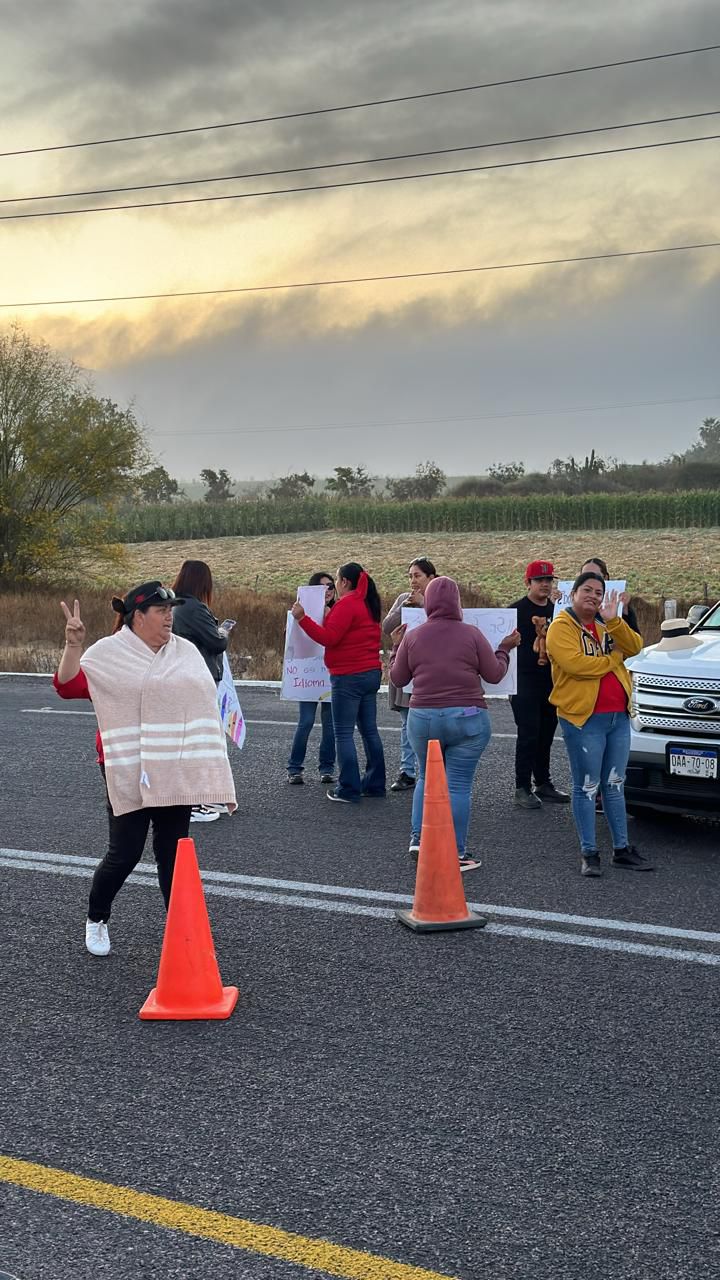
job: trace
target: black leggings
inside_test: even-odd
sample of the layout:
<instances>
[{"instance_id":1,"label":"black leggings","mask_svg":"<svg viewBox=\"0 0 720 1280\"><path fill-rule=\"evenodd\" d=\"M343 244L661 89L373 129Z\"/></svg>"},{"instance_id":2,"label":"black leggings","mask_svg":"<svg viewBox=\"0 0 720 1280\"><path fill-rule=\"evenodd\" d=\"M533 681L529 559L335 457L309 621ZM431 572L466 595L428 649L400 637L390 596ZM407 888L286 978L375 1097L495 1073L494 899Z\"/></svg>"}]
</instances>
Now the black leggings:
<instances>
[{"instance_id":1,"label":"black leggings","mask_svg":"<svg viewBox=\"0 0 720 1280\"><path fill-rule=\"evenodd\" d=\"M109 921L113 900L142 857L149 828L152 822L153 850L157 866L159 885L167 908L169 901L178 839L188 836L191 811L191 806L176 806L144 808L115 817L108 799L109 840L108 851L94 873L89 899L88 916L92 922Z\"/></svg>"}]
</instances>

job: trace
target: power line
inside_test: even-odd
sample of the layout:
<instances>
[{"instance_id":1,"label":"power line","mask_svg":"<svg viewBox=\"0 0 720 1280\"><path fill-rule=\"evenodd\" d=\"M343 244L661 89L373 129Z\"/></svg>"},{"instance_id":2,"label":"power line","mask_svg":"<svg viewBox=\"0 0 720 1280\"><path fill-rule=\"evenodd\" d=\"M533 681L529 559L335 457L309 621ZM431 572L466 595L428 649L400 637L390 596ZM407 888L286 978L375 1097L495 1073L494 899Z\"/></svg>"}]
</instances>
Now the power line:
<instances>
[{"instance_id":1,"label":"power line","mask_svg":"<svg viewBox=\"0 0 720 1280\"><path fill-rule=\"evenodd\" d=\"M694 251L720 247L719 241L636 250L607 252L551 259L433 270L403 272L357 277L211 289L126 295L23 301L0 303L0 309L14 309L139 301L181 298L251 294L414 279L435 278L558 265L569 265L594 261L621 259Z\"/></svg>"},{"instance_id":2,"label":"power line","mask_svg":"<svg viewBox=\"0 0 720 1280\"><path fill-rule=\"evenodd\" d=\"M221 130L331 114L472 92L492 88L541 81L607 69L656 62L720 49L720 43L704 46L547 72L515 77L440 90L429 91L327 107L168 130L28 148L0 152L0 158L69 150Z\"/></svg>"},{"instance_id":3,"label":"power line","mask_svg":"<svg viewBox=\"0 0 720 1280\"><path fill-rule=\"evenodd\" d=\"M562 132L408 153L398 153L380 156L269 170L264 170L116 187L49 193L29 196L0 198L0 205L75 198L111 194L116 194L244 180L374 164L452 154L602 133L710 117L720 114L720 110L715 109L696 113L650 119Z\"/></svg>"},{"instance_id":4,"label":"power line","mask_svg":"<svg viewBox=\"0 0 720 1280\"><path fill-rule=\"evenodd\" d=\"M43 211L0 215L0 222L73 216L118 211L134 211L152 208L170 208L190 205L248 200L264 197L344 189L500 170L537 165L558 163L564 161L678 146L719 139L720 134L673 140L555 156L534 158L414 174L392 175L339 182L252 192L185 198L166 201L148 201L129 204L86 207L78 209Z\"/></svg>"},{"instance_id":5,"label":"power line","mask_svg":"<svg viewBox=\"0 0 720 1280\"><path fill-rule=\"evenodd\" d=\"M546 416L557 416L573 413L588 413L644 407L654 407L709 402L720 400L720 391L702 396L616 403L585 406L570 406L562 408L550 408L528 411L511 411L480 415L367 422L344 424L302 425L298 424L271 428L265 427L250 428L210 429L203 428L202 435L221 435L278 434L282 433L301 434L312 432L370 430L429 425L442 425ZM196 434L173 431L151 431L152 436L172 436L176 439L186 439Z\"/></svg>"}]
</instances>

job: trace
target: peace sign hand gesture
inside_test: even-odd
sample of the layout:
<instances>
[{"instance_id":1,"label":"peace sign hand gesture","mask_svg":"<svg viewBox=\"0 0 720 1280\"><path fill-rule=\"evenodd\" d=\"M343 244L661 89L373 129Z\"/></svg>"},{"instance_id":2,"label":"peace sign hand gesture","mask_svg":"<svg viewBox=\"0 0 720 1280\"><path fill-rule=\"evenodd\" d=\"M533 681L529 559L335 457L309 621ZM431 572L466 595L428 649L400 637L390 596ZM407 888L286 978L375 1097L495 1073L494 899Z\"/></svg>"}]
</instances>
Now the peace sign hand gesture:
<instances>
[{"instance_id":1,"label":"peace sign hand gesture","mask_svg":"<svg viewBox=\"0 0 720 1280\"><path fill-rule=\"evenodd\" d=\"M65 642L68 647L82 649L85 640L86 628L80 617L80 602L75 598L72 613L64 601L60 602L66 621L65 634Z\"/></svg>"}]
</instances>

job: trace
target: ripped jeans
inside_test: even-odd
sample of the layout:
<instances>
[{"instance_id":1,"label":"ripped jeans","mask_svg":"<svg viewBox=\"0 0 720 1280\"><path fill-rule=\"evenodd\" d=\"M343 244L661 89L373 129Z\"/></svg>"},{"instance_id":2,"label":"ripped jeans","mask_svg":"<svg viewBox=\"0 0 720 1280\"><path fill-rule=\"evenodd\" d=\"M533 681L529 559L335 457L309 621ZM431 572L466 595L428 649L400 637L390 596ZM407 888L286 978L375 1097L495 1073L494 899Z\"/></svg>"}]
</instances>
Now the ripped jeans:
<instances>
[{"instance_id":1,"label":"ripped jeans","mask_svg":"<svg viewBox=\"0 0 720 1280\"><path fill-rule=\"evenodd\" d=\"M569 760L572 776L572 812L580 840L582 854L597 851L595 799L599 788L602 794L603 806L615 849L625 848L627 844L627 819L624 795L625 774L630 748L630 727L627 712L595 713L580 728L559 716L559 721Z\"/></svg>"}]
</instances>

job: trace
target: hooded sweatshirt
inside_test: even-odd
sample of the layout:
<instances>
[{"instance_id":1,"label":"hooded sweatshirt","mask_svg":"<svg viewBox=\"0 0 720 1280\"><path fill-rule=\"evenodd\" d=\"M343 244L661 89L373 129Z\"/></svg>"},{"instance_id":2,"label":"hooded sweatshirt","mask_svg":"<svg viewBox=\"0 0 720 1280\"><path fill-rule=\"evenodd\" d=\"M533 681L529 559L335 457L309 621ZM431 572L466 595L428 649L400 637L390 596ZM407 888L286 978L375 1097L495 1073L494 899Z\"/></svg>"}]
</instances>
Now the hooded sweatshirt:
<instances>
[{"instance_id":1,"label":"hooded sweatshirt","mask_svg":"<svg viewBox=\"0 0 720 1280\"><path fill-rule=\"evenodd\" d=\"M325 662L331 676L355 674L381 668L382 664L380 659L381 633L380 623L373 620L366 602L368 579L364 572L359 576L357 588L339 599L328 614L323 625L319 625L306 615L298 623L301 628L312 640L325 647Z\"/></svg>"},{"instance_id":2,"label":"hooded sweatshirt","mask_svg":"<svg viewBox=\"0 0 720 1280\"><path fill-rule=\"evenodd\" d=\"M393 683L400 688L413 680L413 691L410 708L455 707L487 707L480 678L491 684L498 684L506 674L509 663L509 654L501 649L493 651L487 639L474 627L463 622L458 585L453 579L441 575L429 583L425 592L426 622L406 633L391 661L390 672Z\"/></svg>"},{"instance_id":3,"label":"hooded sweatshirt","mask_svg":"<svg viewBox=\"0 0 720 1280\"><path fill-rule=\"evenodd\" d=\"M603 678L611 673L616 677L629 700L632 690L632 679L624 664L624 658L639 653L643 644L641 636L618 616L605 623L595 620L593 631L584 626L572 609L563 610L551 625L547 634L547 650L552 666L553 687L550 698L560 717L581 728L595 711Z\"/></svg>"}]
</instances>

